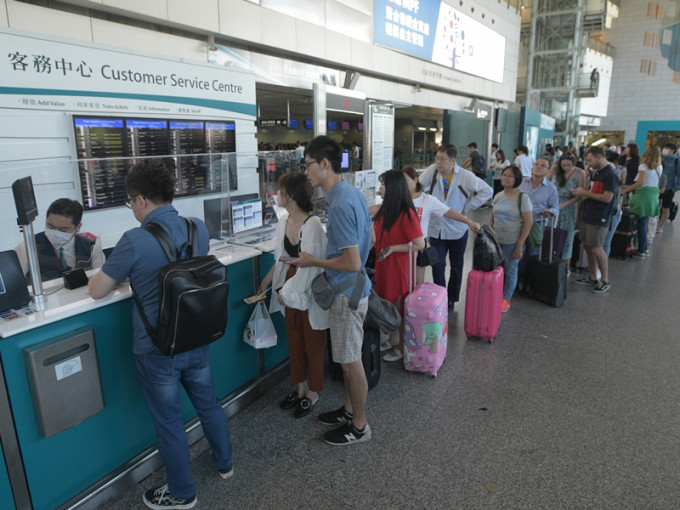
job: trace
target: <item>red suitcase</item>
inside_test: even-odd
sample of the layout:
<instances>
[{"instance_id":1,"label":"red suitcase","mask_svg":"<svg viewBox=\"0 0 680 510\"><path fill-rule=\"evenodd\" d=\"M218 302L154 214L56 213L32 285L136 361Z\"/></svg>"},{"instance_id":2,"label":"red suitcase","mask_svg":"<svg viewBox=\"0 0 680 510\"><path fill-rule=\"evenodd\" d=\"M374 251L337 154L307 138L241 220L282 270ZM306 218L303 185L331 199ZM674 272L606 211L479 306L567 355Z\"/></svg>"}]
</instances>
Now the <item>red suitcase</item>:
<instances>
[{"instance_id":1,"label":"red suitcase","mask_svg":"<svg viewBox=\"0 0 680 510\"><path fill-rule=\"evenodd\" d=\"M467 337L474 337L485 338L492 342L499 328L501 317L501 312L504 278L503 268L500 266L492 271L471 270L468 274L466 297L464 330Z\"/></svg>"}]
</instances>

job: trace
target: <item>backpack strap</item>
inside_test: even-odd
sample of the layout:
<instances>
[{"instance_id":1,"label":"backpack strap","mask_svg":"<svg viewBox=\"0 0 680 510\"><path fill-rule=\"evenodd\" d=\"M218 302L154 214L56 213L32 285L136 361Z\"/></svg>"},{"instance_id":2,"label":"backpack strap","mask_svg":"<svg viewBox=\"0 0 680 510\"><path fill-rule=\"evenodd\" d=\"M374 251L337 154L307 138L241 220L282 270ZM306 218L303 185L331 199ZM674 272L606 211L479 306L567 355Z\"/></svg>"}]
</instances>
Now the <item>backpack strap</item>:
<instances>
[{"instance_id":1,"label":"backpack strap","mask_svg":"<svg viewBox=\"0 0 680 510\"><path fill-rule=\"evenodd\" d=\"M430 184L429 193L431 196L433 193L434 186L437 184L437 178L438 170L435 168L432 179Z\"/></svg>"},{"instance_id":2,"label":"backpack strap","mask_svg":"<svg viewBox=\"0 0 680 510\"><path fill-rule=\"evenodd\" d=\"M176 261L179 257L174 244L168 233L159 225L155 223L150 223L142 228L151 233L161 246L170 262Z\"/></svg>"}]
</instances>

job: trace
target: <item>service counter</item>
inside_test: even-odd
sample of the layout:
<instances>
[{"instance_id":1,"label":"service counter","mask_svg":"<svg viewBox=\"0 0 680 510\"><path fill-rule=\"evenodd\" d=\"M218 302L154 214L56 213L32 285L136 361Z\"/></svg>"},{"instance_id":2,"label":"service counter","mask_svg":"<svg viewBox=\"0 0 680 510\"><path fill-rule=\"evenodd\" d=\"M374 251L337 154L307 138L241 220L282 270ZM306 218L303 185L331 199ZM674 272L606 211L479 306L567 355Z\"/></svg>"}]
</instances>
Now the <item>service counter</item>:
<instances>
[{"instance_id":1,"label":"service counter","mask_svg":"<svg viewBox=\"0 0 680 510\"><path fill-rule=\"evenodd\" d=\"M5 384L0 389L0 415L4 414L2 393L6 393L4 405L10 410L11 424L6 416L0 416L0 438L4 454L0 460L0 509L95 508L108 497L128 487L161 465L154 447L155 435L151 419L138 384L132 351L132 331L131 310L134 305L128 284L123 284L108 296L99 300L90 299L86 287L73 290L62 289L47 297L44 311L0 323L0 379ZM211 250L228 268L229 294L227 331L223 338L211 344L212 367L218 395L229 414L235 413L240 405L232 405L238 398L246 406L244 395L260 392L277 377L283 377L288 348L283 317L277 313L273 318L278 334L278 345L260 352L242 342L242 334L253 307L244 303L243 299L254 294L260 278L273 264L272 255L252 247L216 244ZM98 370L104 408L81 422L52 435L45 435L45 428L34 406L36 390L26 354L41 344L76 331L92 330L97 352L93 362L80 361L77 370L84 372ZM182 391L184 420L192 442L201 438L195 411ZM81 402L64 403L79 406Z\"/></svg>"}]
</instances>

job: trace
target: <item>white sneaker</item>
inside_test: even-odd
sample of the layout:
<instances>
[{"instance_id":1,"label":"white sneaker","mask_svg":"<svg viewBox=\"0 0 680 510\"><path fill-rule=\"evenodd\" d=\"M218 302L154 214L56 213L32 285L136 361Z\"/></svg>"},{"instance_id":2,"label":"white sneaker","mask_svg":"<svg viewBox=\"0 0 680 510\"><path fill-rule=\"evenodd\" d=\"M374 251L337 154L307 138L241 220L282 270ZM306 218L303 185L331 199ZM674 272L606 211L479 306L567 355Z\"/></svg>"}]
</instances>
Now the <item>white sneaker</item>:
<instances>
[{"instance_id":1,"label":"white sneaker","mask_svg":"<svg viewBox=\"0 0 680 510\"><path fill-rule=\"evenodd\" d=\"M402 359L403 355L400 351L396 349L392 349L392 350L383 356L383 360L389 362L397 361Z\"/></svg>"},{"instance_id":2,"label":"white sneaker","mask_svg":"<svg viewBox=\"0 0 680 510\"><path fill-rule=\"evenodd\" d=\"M384 340L386 341L381 342L380 347L380 352L384 352L388 351L393 348L389 341L388 340Z\"/></svg>"}]
</instances>

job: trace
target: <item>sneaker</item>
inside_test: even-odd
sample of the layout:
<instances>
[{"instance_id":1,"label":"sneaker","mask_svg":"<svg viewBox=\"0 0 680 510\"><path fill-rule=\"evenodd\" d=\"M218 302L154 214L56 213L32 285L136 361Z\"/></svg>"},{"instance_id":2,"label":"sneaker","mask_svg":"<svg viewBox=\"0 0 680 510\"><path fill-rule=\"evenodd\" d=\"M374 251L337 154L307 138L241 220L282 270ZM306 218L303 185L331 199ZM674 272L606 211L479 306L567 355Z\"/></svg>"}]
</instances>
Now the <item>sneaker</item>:
<instances>
[{"instance_id":1,"label":"sneaker","mask_svg":"<svg viewBox=\"0 0 680 510\"><path fill-rule=\"evenodd\" d=\"M371 430L368 422L362 431L357 430L349 420L347 423L335 429L329 431L324 434L324 439L328 444L336 446L342 446L355 443L367 441L371 439Z\"/></svg>"},{"instance_id":2,"label":"sneaker","mask_svg":"<svg viewBox=\"0 0 680 510\"><path fill-rule=\"evenodd\" d=\"M380 344L380 352L384 352L388 351L393 348L393 347L388 340L386 340Z\"/></svg>"},{"instance_id":3,"label":"sneaker","mask_svg":"<svg viewBox=\"0 0 680 510\"><path fill-rule=\"evenodd\" d=\"M586 277L574 280L574 283L582 285L596 285L598 282L598 280L593 280L588 276Z\"/></svg>"},{"instance_id":4,"label":"sneaker","mask_svg":"<svg viewBox=\"0 0 680 510\"><path fill-rule=\"evenodd\" d=\"M394 349L383 356L383 360L389 362L397 361L402 359L403 355L400 351L395 348L396 349Z\"/></svg>"},{"instance_id":5,"label":"sneaker","mask_svg":"<svg viewBox=\"0 0 680 510\"><path fill-rule=\"evenodd\" d=\"M234 470L233 465L227 470L219 470L219 472L220 476L224 479L228 479L232 477L234 472Z\"/></svg>"},{"instance_id":6,"label":"sneaker","mask_svg":"<svg viewBox=\"0 0 680 510\"><path fill-rule=\"evenodd\" d=\"M503 299L502 302L501 311L504 313L510 310L510 301L505 299Z\"/></svg>"},{"instance_id":7,"label":"sneaker","mask_svg":"<svg viewBox=\"0 0 680 510\"><path fill-rule=\"evenodd\" d=\"M600 294L601 294L605 293L609 291L611 287L609 283L602 280L593 288L593 292Z\"/></svg>"},{"instance_id":8,"label":"sneaker","mask_svg":"<svg viewBox=\"0 0 680 510\"><path fill-rule=\"evenodd\" d=\"M646 256L647 255L643 252L635 252L634 255L634 257L644 259Z\"/></svg>"},{"instance_id":9,"label":"sneaker","mask_svg":"<svg viewBox=\"0 0 680 510\"><path fill-rule=\"evenodd\" d=\"M167 485L154 489L150 489L145 492L143 496L143 501L146 506L153 509L191 509L196 505L197 501L196 495L189 499L178 498L173 496L170 492Z\"/></svg>"},{"instance_id":10,"label":"sneaker","mask_svg":"<svg viewBox=\"0 0 680 510\"><path fill-rule=\"evenodd\" d=\"M656 234L661 234L663 231L663 229L657 229L656 232Z\"/></svg>"},{"instance_id":11,"label":"sneaker","mask_svg":"<svg viewBox=\"0 0 680 510\"><path fill-rule=\"evenodd\" d=\"M342 407L334 411L325 412L320 414L318 418L321 423L325 425L331 426L340 425L344 424L350 421L353 415L345 410L344 405Z\"/></svg>"},{"instance_id":12,"label":"sneaker","mask_svg":"<svg viewBox=\"0 0 680 510\"><path fill-rule=\"evenodd\" d=\"M650 251L648 250L647 250L644 252L645 256L649 256L650 255Z\"/></svg>"}]
</instances>

